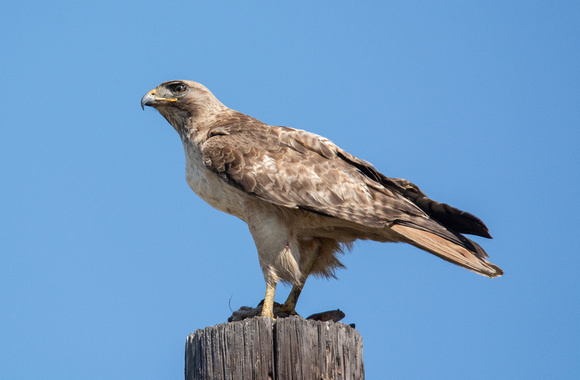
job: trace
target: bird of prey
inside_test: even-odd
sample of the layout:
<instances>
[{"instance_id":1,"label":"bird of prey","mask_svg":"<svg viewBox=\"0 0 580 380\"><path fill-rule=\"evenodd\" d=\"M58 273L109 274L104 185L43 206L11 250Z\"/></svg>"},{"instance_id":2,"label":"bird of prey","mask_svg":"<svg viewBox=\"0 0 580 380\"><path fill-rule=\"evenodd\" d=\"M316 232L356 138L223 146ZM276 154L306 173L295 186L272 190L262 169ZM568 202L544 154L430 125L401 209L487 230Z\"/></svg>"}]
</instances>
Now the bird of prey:
<instances>
[{"instance_id":1,"label":"bird of prey","mask_svg":"<svg viewBox=\"0 0 580 380\"><path fill-rule=\"evenodd\" d=\"M214 208L242 219L248 226L256 245L260 265L267 286L261 316L273 318L273 308L276 285L280 281L293 284L291 292L282 309L293 314L296 302L309 274L332 278L336 269L342 266L337 256L359 239L383 242L405 242L472 271L492 278L504 274L500 268L486 260L487 254L479 245L461 234L469 234L491 238L485 224L474 215L430 199L414 184L406 180L386 177L369 163L346 152L324 137L306 131L280 126L272 126L225 106L204 86L194 81L176 80L163 83L143 96L140 105L155 107L179 134L185 151L187 183L195 193Z\"/></svg>"}]
</instances>

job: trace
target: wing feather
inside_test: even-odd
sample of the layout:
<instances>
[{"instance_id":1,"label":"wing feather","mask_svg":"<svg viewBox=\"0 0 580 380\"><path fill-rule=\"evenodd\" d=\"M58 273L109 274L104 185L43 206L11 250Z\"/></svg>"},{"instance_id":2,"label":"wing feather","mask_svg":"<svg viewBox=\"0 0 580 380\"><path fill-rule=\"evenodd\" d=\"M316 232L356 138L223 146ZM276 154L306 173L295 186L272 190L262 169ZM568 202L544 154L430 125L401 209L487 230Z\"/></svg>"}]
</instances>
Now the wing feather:
<instances>
[{"instance_id":1,"label":"wing feather","mask_svg":"<svg viewBox=\"0 0 580 380\"><path fill-rule=\"evenodd\" d=\"M396 224L410 226L419 231L429 232L471 251L479 251L460 233L467 233L491 238L484 223L473 215L430 199L415 185L407 180L387 177L378 171L369 163L347 153L325 138L309 132L285 127L273 127L242 114L232 122L219 124L219 133L208 132L209 138L202 144L202 154L207 167L233 186L264 200L285 207L302 209L346 220L373 228L379 228Z\"/></svg>"},{"instance_id":2,"label":"wing feather","mask_svg":"<svg viewBox=\"0 0 580 380\"><path fill-rule=\"evenodd\" d=\"M341 150L328 140L311 133L284 127L273 127L257 122L234 124L219 127L228 133L212 134L202 145L202 154L207 167L219 175L230 184L262 199L285 207L300 208L362 224L371 227L380 228L395 220L407 220L411 218L427 218L426 213L395 189L390 189L370 178L357 167L342 158L340 154Z\"/></svg>"},{"instance_id":3,"label":"wing feather","mask_svg":"<svg viewBox=\"0 0 580 380\"><path fill-rule=\"evenodd\" d=\"M415 185L407 180L387 177L378 171L369 163L347 153L328 140L312 133L284 127L271 127L254 119L250 122L235 123L220 127L221 133L214 133L202 144L202 154L207 167L233 186L264 200L284 207L299 208L321 214L338 218L373 228L389 227L400 235L403 240L446 260L475 272L492 278L503 274L500 268L486 260L487 254L478 244L460 234L469 233L491 238L485 224L473 215L430 199Z\"/></svg>"}]
</instances>

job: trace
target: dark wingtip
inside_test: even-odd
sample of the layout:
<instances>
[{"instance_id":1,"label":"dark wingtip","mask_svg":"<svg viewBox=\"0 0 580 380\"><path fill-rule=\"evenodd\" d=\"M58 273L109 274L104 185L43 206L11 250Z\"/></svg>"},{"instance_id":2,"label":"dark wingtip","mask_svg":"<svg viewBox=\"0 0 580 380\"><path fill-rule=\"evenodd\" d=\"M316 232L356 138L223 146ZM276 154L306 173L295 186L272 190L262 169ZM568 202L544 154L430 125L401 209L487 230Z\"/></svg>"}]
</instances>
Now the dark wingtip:
<instances>
[{"instance_id":1,"label":"dark wingtip","mask_svg":"<svg viewBox=\"0 0 580 380\"><path fill-rule=\"evenodd\" d=\"M463 211L444 203L440 203L423 196L416 196L413 200L416 205L418 206L432 218L436 220L445 226L457 232L479 236L491 239L492 237L489 232L488 228L481 219L470 213Z\"/></svg>"},{"instance_id":2,"label":"dark wingtip","mask_svg":"<svg viewBox=\"0 0 580 380\"><path fill-rule=\"evenodd\" d=\"M490 234L489 231L485 231L483 232L479 235L477 236L482 236L482 237L490 239L494 239L493 238Z\"/></svg>"}]
</instances>

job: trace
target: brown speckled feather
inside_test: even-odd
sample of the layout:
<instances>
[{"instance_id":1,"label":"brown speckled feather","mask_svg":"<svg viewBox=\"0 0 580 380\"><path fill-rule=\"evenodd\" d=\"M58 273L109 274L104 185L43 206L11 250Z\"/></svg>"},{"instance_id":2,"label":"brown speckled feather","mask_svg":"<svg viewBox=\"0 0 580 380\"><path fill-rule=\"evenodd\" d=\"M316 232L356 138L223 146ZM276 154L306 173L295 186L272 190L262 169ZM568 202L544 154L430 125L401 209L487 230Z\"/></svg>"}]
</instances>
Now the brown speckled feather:
<instances>
[{"instance_id":1,"label":"brown speckled feather","mask_svg":"<svg viewBox=\"0 0 580 380\"><path fill-rule=\"evenodd\" d=\"M306 132L284 127L273 127L256 120L237 124L224 123L220 128L228 134L213 135L202 144L201 151L205 165L230 184L269 202L282 206L307 210L361 224L369 227L380 228L396 220L407 220L412 217L425 217L425 213L395 189L390 189L374 182L338 154L341 150L329 141L319 136Z\"/></svg>"}]
</instances>

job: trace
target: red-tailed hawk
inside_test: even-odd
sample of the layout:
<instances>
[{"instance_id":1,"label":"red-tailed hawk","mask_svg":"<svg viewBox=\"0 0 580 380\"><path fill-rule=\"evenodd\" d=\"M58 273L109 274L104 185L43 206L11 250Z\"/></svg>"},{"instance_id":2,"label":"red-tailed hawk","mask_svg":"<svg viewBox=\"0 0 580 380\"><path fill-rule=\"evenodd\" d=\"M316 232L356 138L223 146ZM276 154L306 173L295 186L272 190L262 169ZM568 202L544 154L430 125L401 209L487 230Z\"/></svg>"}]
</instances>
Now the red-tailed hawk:
<instances>
[{"instance_id":1,"label":"red-tailed hawk","mask_svg":"<svg viewBox=\"0 0 580 380\"><path fill-rule=\"evenodd\" d=\"M302 130L270 125L224 106L205 86L192 81L178 80L163 83L142 97L141 105L155 107L180 135L185 150L187 183L195 193L216 209L238 217L247 223L256 245L266 285L266 294L261 316L272 317L275 288L278 281L292 283L293 288L283 308L292 313L306 279L311 274L334 278L334 270L342 265L336 256L357 239L408 243L467 269L492 278L503 274L501 269L486 260L487 254L480 246L461 234L470 234L491 238L484 223L473 215L430 199L415 185L405 180L386 177L367 162L351 155L323 137Z\"/></svg>"}]
</instances>

